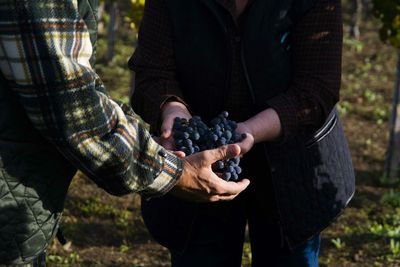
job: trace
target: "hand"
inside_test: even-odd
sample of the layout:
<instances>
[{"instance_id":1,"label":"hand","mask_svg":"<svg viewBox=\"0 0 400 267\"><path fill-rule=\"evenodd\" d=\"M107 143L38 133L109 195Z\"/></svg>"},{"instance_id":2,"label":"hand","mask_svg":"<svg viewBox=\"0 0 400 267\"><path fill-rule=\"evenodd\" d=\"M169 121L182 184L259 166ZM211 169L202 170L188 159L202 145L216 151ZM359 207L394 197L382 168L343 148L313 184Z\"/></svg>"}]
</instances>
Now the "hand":
<instances>
[{"instance_id":1,"label":"hand","mask_svg":"<svg viewBox=\"0 0 400 267\"><path fill-rule=\"evenodd\" d=\"M231 200L234 198L248 186L250 182L248 179L244 179L238 182L228 182L220 178L212 171L211 166L214 162L223 159L227 159L238 156L240 153L240 147L234 144L232 145L227 145L216 149L203 151L189 156L184 159L184 169L181 177L178 183L170 192L173 194L191 201L200 202L213 202L223 200Z\"/></svg>"},{"instance_id":2,"label":"hand","mask_svg":"<svg viewBox=\"0 0 400 267\"><path fill-rule=\"evenodd\" d=\"M245 122L240 122L242 123L238 123L237 127L236 132L244 136L243 140L240 142L236 144L239 145L241 149L241 156L249 151L250 151L254 144L254 138L252 133L248 126L247 126Z\"/></svg>"},{"instance_id":3,"label":"hand","mask_svg":"<svg viewBox=\"0 0 400 267\"><path fill-rule=\"evenodd\" d=\"M182 151L176 151L170 150L170 152L174 154L176 156L180 158L184 158L186 156L184 152ZM160 146L161 144L161 138L157 136L154 136L152 137L154 141L158 143Z\"/></svg>"},{"instance_id":4,"label":"hand","mask_svg":"<svg viewBox=\"0 0 400 267\"><path fill-rule=\"evenodd\" d=\"M184 104L179 102L174 101L168 102L163 105L161 118L162 120L161 131L161 135L158 143L168 150L175 150L174 142L172 133L174 121L175 117L179 117L184 118L189 120L192 117Z\"/></svg>"}]
</instances>

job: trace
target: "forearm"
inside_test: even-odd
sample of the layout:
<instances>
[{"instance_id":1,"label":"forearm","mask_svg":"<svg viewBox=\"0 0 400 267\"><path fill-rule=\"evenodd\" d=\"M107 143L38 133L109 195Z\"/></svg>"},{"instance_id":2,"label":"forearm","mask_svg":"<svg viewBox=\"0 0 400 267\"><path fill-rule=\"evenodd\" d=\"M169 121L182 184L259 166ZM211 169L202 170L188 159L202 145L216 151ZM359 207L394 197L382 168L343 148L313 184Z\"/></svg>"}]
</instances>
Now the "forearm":
<instances>
[{"instance_id":1,"label":"forearm","mask_svg":"<svg viewBox=\"0 0 400 267\"><path fill-rule=\"evenodd\" d=\"M247 129L247 132L252 135L254 139L254 143L258 143L270 141L273 141L277 139L281 136L282 131L281 127L281 123L278 115L275 110L270 108L261 112L250 118L243 123Z\"/></svg>"}]
</instances>

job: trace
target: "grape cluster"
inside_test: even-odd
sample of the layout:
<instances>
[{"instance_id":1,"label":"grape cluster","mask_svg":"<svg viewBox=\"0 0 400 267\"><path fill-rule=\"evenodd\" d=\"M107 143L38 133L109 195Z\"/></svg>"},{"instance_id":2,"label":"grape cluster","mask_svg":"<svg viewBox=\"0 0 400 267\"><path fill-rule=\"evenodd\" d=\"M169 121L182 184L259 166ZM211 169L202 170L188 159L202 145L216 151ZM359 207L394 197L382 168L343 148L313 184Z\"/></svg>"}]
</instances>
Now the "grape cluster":
<instances>
[{"instance_id":1,"label":"grape cluster","mask_svg":"<svg viewBox=\"0 0 400 267\"><path fill-rule=\"evenodd\" d=\"M174 134L173 136L177 150L182 151L187 155L190 155L204 150L216 148L228 144L240 142L243 138L243 136L235 132L237 126L236 122L228 119L229 113L225 111L210 121L210 126L204 123L199 116L194 116L188 120L184 118L175 117L174 126L173 125ZM222 160L218 161L213 165L213 169L215 172L222 173L222 178L227 181L237 181L242 171L241 167L239 165L241 158L238 157L227 160Z\"/></svg>"}]
</instances>

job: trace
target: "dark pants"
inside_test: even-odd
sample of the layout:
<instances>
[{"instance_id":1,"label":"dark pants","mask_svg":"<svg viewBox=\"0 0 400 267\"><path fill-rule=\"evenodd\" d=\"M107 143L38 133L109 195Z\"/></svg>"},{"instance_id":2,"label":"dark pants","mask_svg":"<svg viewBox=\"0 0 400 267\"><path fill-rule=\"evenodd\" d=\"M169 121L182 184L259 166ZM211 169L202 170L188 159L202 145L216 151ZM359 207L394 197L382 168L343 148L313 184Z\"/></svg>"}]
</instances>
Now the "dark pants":
<instances>
[{"instance_id":1,"label":"dark pants","mask_svg":"<svg viewBox=\"0 0 400 267\"><path fill-rule=\"evenodd\" d=\"M30 262L31 263L20 264L4 265L0 264L0 267L46 267L46 254L47 253L43 252L35 259Z\"/></svg>"},{"instance_id":2,"label":"dark pants","mask_svg":"<svg viewBox=\"0 0 400 267\"><path fill-rule=\"evenodd\" d=\"M245 172L243 177L251 177L251 185L247 191L231 202L211 204L202 204L192 229L190 242L183 253L171 252L172 267L241 267L243 245L246 225L249 227L249 237L251 245L253 267L314 267L318 266L318 260L320 237L316 235L302 246L292 251L288 247L282 233L272 185L262 148L258 147L250 154L246 156L241 164Z\"/></svg>"}]
</instances>

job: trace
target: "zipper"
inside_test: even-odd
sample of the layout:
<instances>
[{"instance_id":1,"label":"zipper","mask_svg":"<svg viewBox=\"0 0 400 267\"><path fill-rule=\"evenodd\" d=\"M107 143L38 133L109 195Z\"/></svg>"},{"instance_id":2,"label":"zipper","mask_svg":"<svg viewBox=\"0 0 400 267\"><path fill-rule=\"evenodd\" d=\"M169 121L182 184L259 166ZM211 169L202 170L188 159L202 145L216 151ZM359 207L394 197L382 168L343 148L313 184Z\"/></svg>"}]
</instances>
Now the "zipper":
<instances>
[{"instance_id":1,"label":"zipper","mask_svg":"<svg viewBox=\"0 0 400 267\"><path fill-rule=\"evenodd\" d=\"M285 233L282 221L282 215L281 211L279 207L279 203L277 194L276 189L276 184L273 178L274 175L271 167L270 175L271 175L273 189L275 197L276 206L277 212L279 218L277 223L278 223L280 230L281 247L283 248L285 244L285 239L287 242L290 248L288 238L285 234ZM242 66L247 84L248 89L250 93L253 103L256 104L256 100L253 88L251 82L250 78L245 61L244 49L243 42L241 44L241 60ZM264 153L269 164L270 166L270 160L267 151L265 143L263 144L264 152Z\"/></svg>"},{"instance_id":2,"label":"zipper","mask_svg":"<svg viewBox=\"0 0 400 267\"><path fill-rule=\"evenodd\" d=\"M290 247L289 242L289 240L285 233L282 221L282 215L281 211L279 207L279 203L277 194L276 189L276 184L273 178L273 172L271 167L270 175L271 173L272 184L275 197L276 206L277 212L277 214L279 218L277 222L280 230L281 247L283 248L285 244L285 239L287 242L289 247ZM256 99L253 88L248 71L246 64L245 58L243 41L241 40L240 39L241 43L240 54L242 67L249 92L253 102L256 106ZM263 144L264 152L264 153L269 164L271 162L268 155L265 143ZM253 1L250 2L253 3Z\"/></svg>"}]
</instances>

